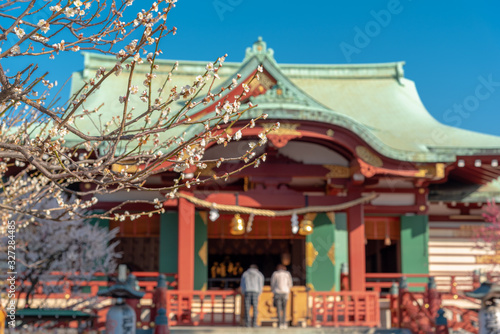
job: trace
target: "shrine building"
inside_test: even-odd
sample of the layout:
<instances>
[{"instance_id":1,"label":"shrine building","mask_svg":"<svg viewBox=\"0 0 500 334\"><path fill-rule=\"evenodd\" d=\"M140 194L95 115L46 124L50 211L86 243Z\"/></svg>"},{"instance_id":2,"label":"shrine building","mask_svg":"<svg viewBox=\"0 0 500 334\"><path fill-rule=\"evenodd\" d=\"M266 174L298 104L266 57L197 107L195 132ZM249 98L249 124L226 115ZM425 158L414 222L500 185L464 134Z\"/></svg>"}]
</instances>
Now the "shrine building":
<instances>
[{"instance_id":1,"label":"shrine building","mask_svg":"<svg viewBox=\"0 0 500 334\"><path fill-rule=\"evenodd\" d=\"M444 284L449 275L470 276L473 270L492 270L491 259L496 256L480 250L474 251L473 231L482 224L481 209L487 199L500 193L497 179L500 175L500 137L473 132L441 124L431 116L420 99L414 82L404 77L403 62L340 65L296 64L278 64L264 41L260 39L245 51L243 62L225 62L218 72L223 87L240 73L239 87L223 93L220 101L242 93L242 87L256 72L259 65L264 66L259 81L252 81L246 101L258 106L244 114L232 128L232 134L263 112L269 115L267 119L258 121L255 128L244 129L241 140L207 148L204 159L230 158L244 153L261 132L280 122L280 128L269 133L267 143L257 149L257 155L267 152L267 160L257 168L246 168L223 180L182 190L178 199L165 199L165 214L128 221L101 221L104 228L120 227L118 250L124 253L122 260L131 270L176 274L178 290L230 289L238 287L240 274L255 262L268 280L279 262L287 265L296 286L308 287L313 291L340 291L342 273L348 273L350 291L374 290L381 277L408 276L411 283L426 283L426 275L436 276L438 284ZM121 109L118 99L107 100L108 96L121 96L127 83L126 77L110 76L98 93L88 98L89 109L105 100L106 114ZM117 61L114 57L85 53L84 71L73 74L72 90L76 91L101 66L111 69ZM95 210L105 210L126 200L164 198L163 194L132 191L100 196ZM180 61L172 83L181 86L192 83L195 76L203 73L207 61ZM193 173L210 176L240 169L242 162L227 162L218 167L214 164ZM180 174L170 171L149 179L148 185L170 185ZM191 117L201 118L214 110L217 100L207 105L198 105ZM160 69L171 69L173 61L159 60ZM182 128L188 138L196 134L197 128ZM127 206L128 212L143 212L141 206ZM242 212L225 211L226 206L238 206ZM168 71L158 73L158 83L166 79ZM149 69L137 67L138 76ZM238 224L244 226L238 234Z\"/></svg>"}]
</instances>

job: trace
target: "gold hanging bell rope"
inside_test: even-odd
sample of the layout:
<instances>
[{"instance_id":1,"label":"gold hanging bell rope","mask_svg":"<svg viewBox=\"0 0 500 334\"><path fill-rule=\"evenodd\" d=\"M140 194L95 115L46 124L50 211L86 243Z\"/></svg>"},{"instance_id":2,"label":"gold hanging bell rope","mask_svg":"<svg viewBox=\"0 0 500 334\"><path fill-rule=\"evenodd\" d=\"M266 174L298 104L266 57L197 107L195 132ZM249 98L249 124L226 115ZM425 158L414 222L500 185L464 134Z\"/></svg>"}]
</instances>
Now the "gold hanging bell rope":
<instances>
[{"instance_id":1,"label":"gold hanging bell rope","mask_svg":"<svg viewBox=\"0 0 500 334\"><path fill-rule=\"evenodd\" d=\"M311 206L295 209L274 211L274 210L257 209L235 205L218 204L213 202L209 202L183 193L178 193L175 195L179 198L183 198L197 206L202 207L220 210L218 211L246 214L253 214L257 216L277 217L280 216L290 216L295 213L299 215L308 213L327 212L338 211L346 209L350 207L368 202L376 198L378 195L374 193L343 203L334 205L322 206Z\"/></svg>"}]
</instances>

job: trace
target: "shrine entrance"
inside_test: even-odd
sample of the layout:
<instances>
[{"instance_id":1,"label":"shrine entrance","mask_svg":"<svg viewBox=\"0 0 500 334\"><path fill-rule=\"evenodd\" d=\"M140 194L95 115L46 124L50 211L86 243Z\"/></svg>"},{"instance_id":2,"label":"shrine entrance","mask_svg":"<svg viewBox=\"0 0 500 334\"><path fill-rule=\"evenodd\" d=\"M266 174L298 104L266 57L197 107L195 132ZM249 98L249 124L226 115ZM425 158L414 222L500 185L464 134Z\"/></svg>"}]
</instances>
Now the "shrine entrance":
<instances>
[{"instance_id":1,"label":"shrine entrance","mask_svg":"<svg viewBox=\"0 0 500 334\"><path fill-rule=\"evenodd\" d=\"M366 273L401 273L401 261L400 256L401 252L400 233L400 222L399 217L365 217L365 241Z\"/></svg>"},{"instance_id":2,"label":"shrine entrance","mask_svg":"<svg viewBox=\"0 0 500 334\"><path fill-rule=\"evenodd\" d=\"M278 264L284 264L291 273L294 281L294 285L305 285L306 278L305 259L305 236L295 235L291 232L290 218L286 217L271 218L265 217L255 217L250 230L242 235L231 235L230 224L233 215L222 215L217 221L208 223L208 289L234 289L239 287L242 273L252 264L256 264L265 277L265 285L269 285L271 276ZM242 216L248 223L248 216Z\"/></svg>"}]
</instances>

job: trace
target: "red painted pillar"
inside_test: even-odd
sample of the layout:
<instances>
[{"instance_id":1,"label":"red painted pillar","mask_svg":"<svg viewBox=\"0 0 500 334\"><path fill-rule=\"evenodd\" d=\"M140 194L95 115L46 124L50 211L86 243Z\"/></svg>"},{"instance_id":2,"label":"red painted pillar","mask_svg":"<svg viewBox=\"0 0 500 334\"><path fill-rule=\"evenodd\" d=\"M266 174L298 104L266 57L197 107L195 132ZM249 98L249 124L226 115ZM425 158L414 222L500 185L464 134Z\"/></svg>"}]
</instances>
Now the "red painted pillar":
<instances>
[{"instance_id":1,"label":"red painted pillar","mask_svg":"<svg viewBox=\"0 0 500 334\"><path fill-rule=\"evenodd\" d=\"M348 223L348 241L349 263L349 268L350 286L352 291L365 291L365 284L366 280L365 275L366 268L365 261L365 232L363 206L361 205L357 205L347 209Z\"/></svg>"},{"instance_id":2,"label":"red painted pillar","mask_svg":"<svg viewBox=\"0 0 500 334\"><path fill-rule=\"evenodd\" d=\"M194 290L194 279L195 239L195 206L187 200L183 198L179 198L178 201L178 275L178 291L189 290Z\"/></svg>"}]
</instances>

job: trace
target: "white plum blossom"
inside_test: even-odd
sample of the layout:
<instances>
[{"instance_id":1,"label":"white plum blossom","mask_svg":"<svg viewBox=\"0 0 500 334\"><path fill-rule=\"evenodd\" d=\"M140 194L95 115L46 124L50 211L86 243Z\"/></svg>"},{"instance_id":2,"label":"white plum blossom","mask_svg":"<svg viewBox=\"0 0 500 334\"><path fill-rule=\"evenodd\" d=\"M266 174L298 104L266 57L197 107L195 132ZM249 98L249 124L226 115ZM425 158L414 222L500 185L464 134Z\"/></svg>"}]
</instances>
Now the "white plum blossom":
<instances>
[{"instance_id":1,"label":"white plum blossom","mask_svg":"<svg viewBox=\"0 0 500 334\"><path fill-rule=\"evenodd\" d=\"M129 89L131 94L135 94L137 93L139 89L137 85L132 85Z\"/></svg>"},{"instance_id":2,"label":"white plum blossom","mask_svg":"<svg viewBox=\"0 0 500 334\"><path fill-rule=\"evenodd\" d=\"M116 262L120 255L114 250L118 243L113 241L117 233L117 229L109 231L83 220L73 220L65 222L60 222L43 219L39 219L16 233L16 255L18 279L31 284L19 286L17 293L28 292L27 301L35 291L30 292L29 285L33 284L37 287L41 287L46 292L48 287L42 277L53 272L58 272L63 276L59 279L89 281L96 272L108 273L115 272ZM49 216L56 202L53 198L42 202L38 208L44 215ZM7 235L0 237L1 242L0 247L1 253L0 257L5 257L7 253Z\"/></svg>"},{"instance_id":3,"label":"white plum blossom","mask_svg":"<svg viewBox=\"0 0 500 334\"><path fill-rule=\"evenodd\" d=\"M160 191L148 182L151 175L162 169L179 173L189 168L206 168L210 161L204 153L216 143L226 146L232 141L241 140L244 129L255 126L264 116L243 115L251 105L245 96L255 82L240 82L242 76L238 74L226 85L220 86L216 80L228 77L226 71L219 73L227 54L210 63L187 82L184 77L174 78L179 63L164 62L160 71L157 59L162 55L163 37L176 32L176 27L169 27L163 22L176 0L151 2L138 13L132 7L125 11L132 1L125 0L122 6L107 6L106 1L73 0L46 6L51 10L47 13L37 8L28 8L32 2L16 1L7 3L7 11L13 3L22 20L10 14L4 16L7 36L3 48L4 58L39 55L53 59L65 52L91 51L105 57L90 55L94 65L85 67L70 97L62 98L51 90L56 85L44 76L51 68L37 70L43 63L28 65L20 64L21 68L0 68L0 74L13 84L0 104L0 111L4 112L0 122L0 140L16 149L5 149L4 156L0 162L0 174L4 188L0 194L1 235L9 220L22 221L18 229L35 229L28 224L42 219L57 220L64 214L64 220L80 219L79 209L94 212L97 199L115 192L141 188L145 191ZM178 179L161 187L166 198L174 198L179 187L183 185L194 187L209 181L199 174L183 184ZM123 221L140 217L136 213L128 214L116 207L107 212L93 213L94 217ZM32 206L43 198L54 198L53 206L38 212ZM255 154L251 149L231 159L249 163ZM164 209L161 202L149 207L141 216L160 212ZM65 260L77 262L80 255L70 249ZM68 202L63 195L69 192L81 197ZM238 121L238 128L232 132L228 125L233 121ZM227 180L233 172L215 176ZM152 204L141 198L129 202ZM265 132L258 140L259 145L265 143ZM196 128L201 131L194 134L189 128ZM240 86L244 92L231 90ZM172 78L179 84L171 85ZM18 152L29 152L29 157ZM219 167L223 161L216 160ZM256 72L263 71L260 65ZM118 166L126 161L127 166ZM245 110L240 109L245 102Z\"/></svg>"},{"instance_id":4,"label":"white plum blossom","mask_svg":"<svg viewBox=\"0 0 500 334\"><path fill-rule=\"evenodd\" d=\"M223 107L223 109L227 114L231 114L233 111L233 107L230 103L226 101L226 102Z\"/></svg>"},{"instance_id":5,"label":"white plum blossom","mask_svg":"<svg viewBox=\"0 0 500 334\"><path fill-rule=\"evenodd\" d=\"M20 53L20 49L19 45L14 45L11 49L11 53L14 54L18 54Z\"/></svg>"},{"instance_id":6,"label":"white plum blossom","mask_svg":"<svg viewBox=\"0 0 500 334\"><path fill-rule=\"evenodd\" d=\"M21 39L25 34L25 32L22 28L14 27L14 31L18 38Z\"/></svg>"}]
</instances>

